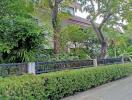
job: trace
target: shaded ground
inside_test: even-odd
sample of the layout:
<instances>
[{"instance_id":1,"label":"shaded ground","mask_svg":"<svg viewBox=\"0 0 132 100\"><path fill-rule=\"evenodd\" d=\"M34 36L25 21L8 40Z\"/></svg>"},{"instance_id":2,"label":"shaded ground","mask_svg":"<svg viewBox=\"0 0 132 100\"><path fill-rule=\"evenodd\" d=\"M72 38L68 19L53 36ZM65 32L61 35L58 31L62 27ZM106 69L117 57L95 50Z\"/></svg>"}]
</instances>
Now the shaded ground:
<instances>
[{"instance_id":1,"label":"shaded ground","mask_svg":"<svg viewBox=\"0 0 132 100\"><path fill-rule=\"evenodd\" d=\"M85 92L80 93L76 95L72 96L62 99L63 100L132 100L132 76L124 79L109 83L93 89L91 89Z\"/></svg>"}]
</instances>

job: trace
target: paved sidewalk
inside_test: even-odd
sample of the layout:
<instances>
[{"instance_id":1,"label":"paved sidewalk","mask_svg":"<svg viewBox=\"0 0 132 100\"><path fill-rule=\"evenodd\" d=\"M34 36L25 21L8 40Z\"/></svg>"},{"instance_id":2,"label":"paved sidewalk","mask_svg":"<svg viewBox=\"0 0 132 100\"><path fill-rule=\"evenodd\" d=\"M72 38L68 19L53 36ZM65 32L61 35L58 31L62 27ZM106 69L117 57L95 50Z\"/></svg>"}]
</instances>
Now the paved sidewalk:
<instances>
[{"instance_id":1,"label":"paved sidewalk","mask_svg":"<svg viewBox=\"0 0 132 100\"><path fill-rule=\"evenodd\" d=\"M63 100L132 100L132 76L127 78L126 78L113 82L109 83L93 89L91 89L85 92L80 93L76 95L72 96L62 99Z\"/></svg>"}]
</instances>

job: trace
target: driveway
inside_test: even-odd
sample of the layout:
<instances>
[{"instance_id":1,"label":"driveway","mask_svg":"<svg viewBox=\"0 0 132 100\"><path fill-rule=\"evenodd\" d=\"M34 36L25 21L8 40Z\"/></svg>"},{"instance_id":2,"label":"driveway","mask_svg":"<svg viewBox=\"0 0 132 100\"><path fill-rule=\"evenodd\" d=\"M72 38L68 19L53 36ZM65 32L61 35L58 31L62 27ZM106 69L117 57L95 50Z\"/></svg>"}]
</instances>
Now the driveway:
<instances>
[{"instance_id":1,"label":"driveway","mask_svg":"<svg viewBox=\"0 0 132 100\"><path fill-rule=\"evenodd\" d=\"M132 76L131 76L127 78L126 78L113 82L109 83L93 89L91 89L85 92L80 93L76 95L72 96L62 99L63 100L132 100Z\"/></svg>"}]
</instances>

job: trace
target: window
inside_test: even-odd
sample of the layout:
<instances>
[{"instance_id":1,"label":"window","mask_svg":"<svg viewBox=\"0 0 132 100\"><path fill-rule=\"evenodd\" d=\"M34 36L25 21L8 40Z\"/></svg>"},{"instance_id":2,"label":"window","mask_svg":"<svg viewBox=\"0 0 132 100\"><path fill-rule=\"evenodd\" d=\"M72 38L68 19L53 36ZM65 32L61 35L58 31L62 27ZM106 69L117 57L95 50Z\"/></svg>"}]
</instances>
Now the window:
<instances>
[{"instance_id":1,"label":"window","mask_svg":"<svg viewBox=\"0 0 132 100\"><path fill-rule=\"evenodd\" d=\"M67 8L62 8L61 11L66 12L72 15L74 15L74 8L72 7L65 7Z\"/></svg>"}]
</instances>

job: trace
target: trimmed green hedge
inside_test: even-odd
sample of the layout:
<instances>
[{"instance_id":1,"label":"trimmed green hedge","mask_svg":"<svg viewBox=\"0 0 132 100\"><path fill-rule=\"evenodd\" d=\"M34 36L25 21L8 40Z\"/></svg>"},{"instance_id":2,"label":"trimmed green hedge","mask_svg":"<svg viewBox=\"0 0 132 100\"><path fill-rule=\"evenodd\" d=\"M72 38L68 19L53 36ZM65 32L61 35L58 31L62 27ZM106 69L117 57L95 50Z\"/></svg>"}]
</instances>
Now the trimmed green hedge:
<instances>
[{"instance_id":1,"label":"trimmed green hedge","mask_svg":"<svg viewBox=\"0 0 132 100\"><path fill-rule=\"evenodd\" d=\"M17 77L1 78L0 79L0 98L9 100L52 100L59 100L59 99L76 93L77 92L84 91L90 88L95 87L100 85L111 81L116 80L129 75L132 71L132 64L126 64L122 65L112 65L101 67L87 68L75 70L69 70L58 72L51 73L47 74L36 75L26 75Z\"/></svg>"}]
</instances>

